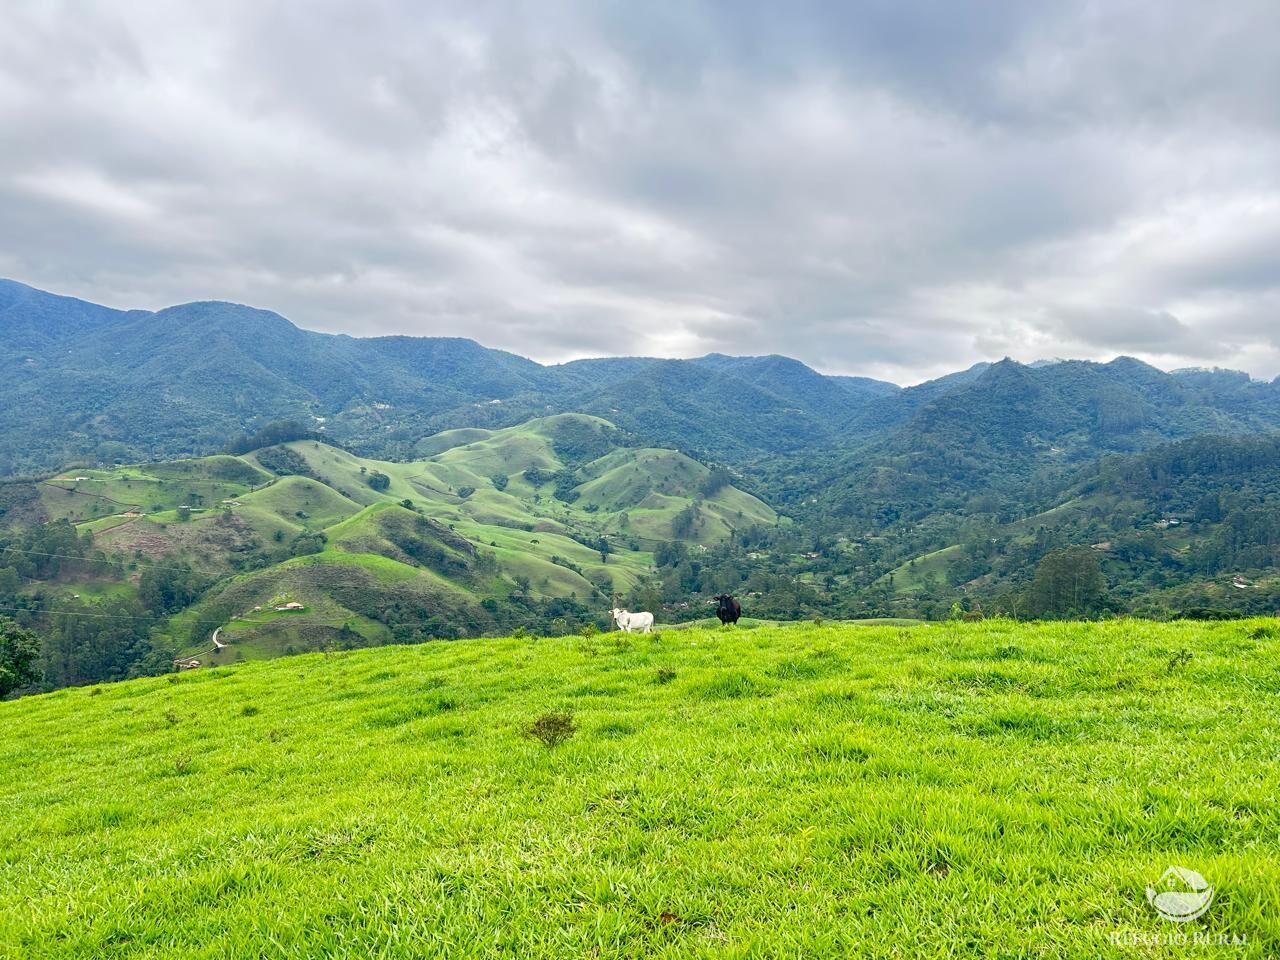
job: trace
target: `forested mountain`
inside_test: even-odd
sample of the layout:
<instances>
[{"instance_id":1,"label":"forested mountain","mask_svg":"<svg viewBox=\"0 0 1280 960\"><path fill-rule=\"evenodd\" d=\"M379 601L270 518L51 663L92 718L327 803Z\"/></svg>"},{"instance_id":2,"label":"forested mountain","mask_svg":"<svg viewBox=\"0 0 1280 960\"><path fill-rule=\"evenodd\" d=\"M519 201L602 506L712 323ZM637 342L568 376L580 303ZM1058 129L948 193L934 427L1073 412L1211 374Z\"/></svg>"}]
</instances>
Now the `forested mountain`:
<instances>
[{"instance_id":1,"label":"forested mountain","mask_svg":"<svg viewBox=\"0 0 1280 960\"><path fill-rule=\"evenodd\" d=\"M785 451L835 439L838 426L871 398L897 392L897 386L853 378L831 380L788 358L709 357L691 361L633 359L585 361L549 367L463 339L398 337L356 338L307 332L274 313L221 302L191 303L154 312L115 311L5 281L0 294L0 474L55 468L73 460L105 463L152 457L208 454L224 447L229 438L275 420L295 419L371 455L412 456L416 442L437 430L465 426L506 427L549 412L587 411L610 417L656 441L698 450L722 449L726 456Z\"/></svg>"},{"instance_id":2,"label":"forested mountain","mask_svg":"<svg viewBox=\"0 0 1280 960\"><path fill-rule=\"evenodd\" d=\"M464 339L395 337L357 338L306 332L275 313L222 302L191 303L155 312L113 310L3 280L0 299L0 474L55 469L69 462L103 463L217 452L234 437L280 419L298 420L363 454L404 458L416 455L415 444L443 428L511 426L548 413L584 411L603 416L649 440L728 462L759 464L761 457L819 453L859 487L888 484L931 508L929 497L991 478L1024 480L1035 469L1114 451L1137 451L1168 439L1245 432L1280 425L1280 388L1231 371L1186 371L1169 374L1125 357L1108 364L1061 362L1026 367L1008 360L986 364L907 389L865 378L826 377L786 357L732 357L714 354L692 360L613 358L547 366ZM838 509L867 512L835 490ZM838 454L858 450L853 473ZM867 474L868 455L877 462L875 476Z\"/></svg>"}]
</instances>

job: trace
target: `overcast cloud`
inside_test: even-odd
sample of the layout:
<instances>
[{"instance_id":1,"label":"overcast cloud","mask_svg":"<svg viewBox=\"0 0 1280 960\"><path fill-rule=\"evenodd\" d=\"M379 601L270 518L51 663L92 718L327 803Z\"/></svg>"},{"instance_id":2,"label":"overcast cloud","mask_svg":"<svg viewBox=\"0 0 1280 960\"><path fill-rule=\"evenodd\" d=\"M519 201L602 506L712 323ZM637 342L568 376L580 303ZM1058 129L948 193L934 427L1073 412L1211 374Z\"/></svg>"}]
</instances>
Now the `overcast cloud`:
<instances>
[{"instance_id":1,"label":"overcast cloud","mask_svg":"<svg viewBox=\"0 0 1280 960\"><path fill-rule=\"evenodd\" d=\"M1280 367L1280 3L1252 2L963 3L486 3L360 2L18 2L0 11L0 275L115 306L157 307L194 299L231 299L276 310L306 328L356 334L464 335L544 361L610 354L788 353L822 370L913 382L985 359L1135 355L1164 367L1220 364L1270 379Z\"/></svg>"}]
</instances>

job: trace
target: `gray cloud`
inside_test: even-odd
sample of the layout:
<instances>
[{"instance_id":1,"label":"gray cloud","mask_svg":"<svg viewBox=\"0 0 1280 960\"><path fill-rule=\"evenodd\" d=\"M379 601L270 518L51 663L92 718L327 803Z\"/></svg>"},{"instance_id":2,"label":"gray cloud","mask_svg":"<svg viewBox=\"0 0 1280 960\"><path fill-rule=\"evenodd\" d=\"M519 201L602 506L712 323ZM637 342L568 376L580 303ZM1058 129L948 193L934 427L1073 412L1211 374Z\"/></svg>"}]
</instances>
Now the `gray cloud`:
<instances>
[{"instance_id":1,"label":"gray cloud","mask_svg":"<svg viewBox=\"0 0 1280 960\"><path fill-rule=\"evenodd\" d=\"M276 309L304 327L361 334L462 335L548 361L603 354L789 353L822 369L912 381L1001 355L1106 358L1123 351L1164 366L1230 364L1270 378L1280 372L1275 316L1280 299L1280 59L1272 54L1280 6L1243 1L1215 11L1185 3L971 4L947 14L928 4L604 3L231 2L205 5L28 2L0 13L0 272L29 283L117 305L157 307L192 298L226 298Z\"/></svg>"}]
</instances>

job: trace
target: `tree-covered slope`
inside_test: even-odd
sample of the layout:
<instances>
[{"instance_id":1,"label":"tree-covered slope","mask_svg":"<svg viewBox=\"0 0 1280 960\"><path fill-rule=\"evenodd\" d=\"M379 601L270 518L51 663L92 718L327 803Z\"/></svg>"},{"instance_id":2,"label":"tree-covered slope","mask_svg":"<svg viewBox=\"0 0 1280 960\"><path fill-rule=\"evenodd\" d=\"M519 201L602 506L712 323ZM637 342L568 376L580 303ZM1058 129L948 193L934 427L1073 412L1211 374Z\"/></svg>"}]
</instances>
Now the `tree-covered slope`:
<instances>
[{"instance_id":1,"label":"tree-covered slope","mask_svg":"<svg viewBox=\"0 0 1280 960\"><path fill-rule=\"evenodd\" d=\"M1240 614L1275 612L1280 601L1280 436L1258 438L1229 437L1199 438L1161 446L1142 454L1106 456L1079 469L1037 509L1002 522L996 514L973 513L959 541L906 558L880 581L890 585L899 605L910 604L927 595L969 598L977 607L1031 615L1065 615L1069 610L1038 609L1028 594L1044 557L1073 546L1091 552L1113 610L1159 616L1170 612L1219 611Z\"/></svg>"},{"instance_id":2,"label":"tree-covered slope","mask_svg":"<svg viewBox=\"0 0 1280 960\"><path fill-rule=\"evenodd\" d=\"M1101 454L1139 452L1170 441L1208 435L1247 435L1280 429L1280 384L1248 381L1227 392L1197 377L1165 373L1128 357L1104 365L1072 360L1036 367L1004 360L937 391L929 385L903 391L904 403L917 404L901 421L868 438L847 455L836 453L812 460L811 485L830 512L839 516L919 518L964 509L969 501L983 493L1020 500L1036 477L1062 476ZM911 396L924 390L923 403Z\"/></svg>"}]
</instances>

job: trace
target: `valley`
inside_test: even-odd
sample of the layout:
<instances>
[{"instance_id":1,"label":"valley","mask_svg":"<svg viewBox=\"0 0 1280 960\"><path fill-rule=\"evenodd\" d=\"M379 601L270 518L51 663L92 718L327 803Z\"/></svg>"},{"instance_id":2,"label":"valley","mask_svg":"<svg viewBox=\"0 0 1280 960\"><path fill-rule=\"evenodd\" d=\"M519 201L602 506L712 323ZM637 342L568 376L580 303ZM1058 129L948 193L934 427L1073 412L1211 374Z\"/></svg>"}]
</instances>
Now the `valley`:
<instances>
[{"instance_id":1,"label":"valley","mask_svg":"<svg viewBox=\"0 0 1280 960\"><path fill-rule=\"evenodd\" d=\"M36 495L24 509L35 522L61 524L84 542L44 588L53 607L110 594L121 600L141 594L143 578L195 577L203 587L199 601L176 610L156 639L185 664L226 662L315 649L476 634L501 629L563 630L598 621L614 597L633 593L652 572L654 549L672 541L703 551L748 528L776 526L780 519L769 506L729 484L729 478L675 451L639 446L606 420L582 415L557 415L508 429L453 431L429 438L426 459L397 463L363 458L317 440L294 441L235 456L70 471L29 487ZM24 560L22 547L0 548L0 569ZM221 629L221 646L210 642L214 629Z\"/></svg>"}]
</instances>

